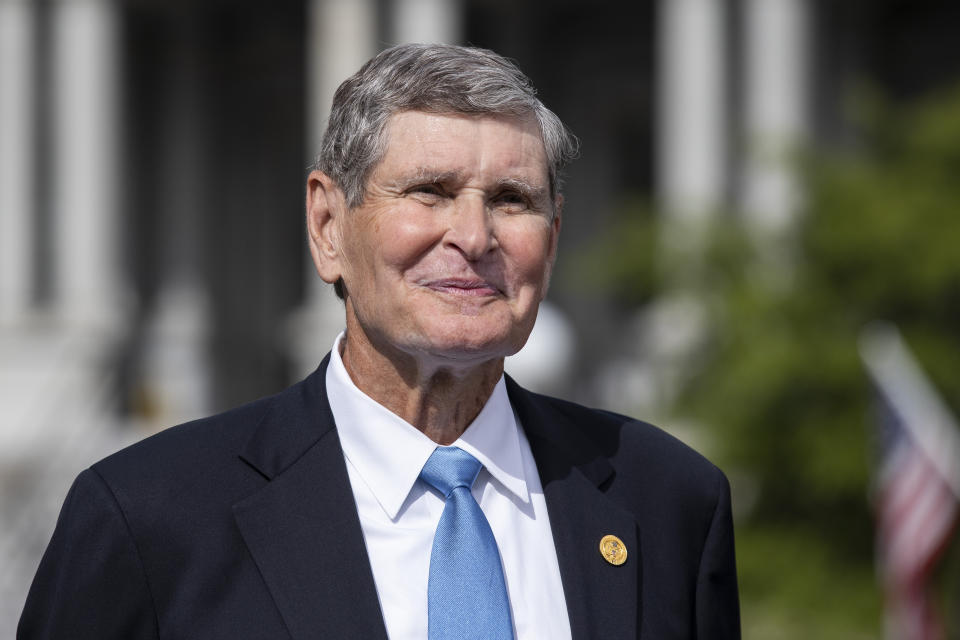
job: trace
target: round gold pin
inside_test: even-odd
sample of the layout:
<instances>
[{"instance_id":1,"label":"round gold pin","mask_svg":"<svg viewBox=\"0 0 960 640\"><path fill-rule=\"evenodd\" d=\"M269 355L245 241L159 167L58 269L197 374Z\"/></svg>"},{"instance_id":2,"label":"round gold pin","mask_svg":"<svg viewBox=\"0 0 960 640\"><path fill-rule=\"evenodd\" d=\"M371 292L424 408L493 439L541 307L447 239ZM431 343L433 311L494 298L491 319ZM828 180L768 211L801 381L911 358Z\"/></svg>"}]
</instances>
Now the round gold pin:
<instances>
[{"instance_id":1,"label":"round gold pin","mask_svg":"<svg viewBox=\"0 0 960 640\"><path fill-rule=\"evenodd\" d=\"M599 545L600 553L607 562L615 566L619 566L625 563L627 558L627 549L623 542L617 537L613 535L605 535L601 540Z\"/></svg>"}]
</instances>

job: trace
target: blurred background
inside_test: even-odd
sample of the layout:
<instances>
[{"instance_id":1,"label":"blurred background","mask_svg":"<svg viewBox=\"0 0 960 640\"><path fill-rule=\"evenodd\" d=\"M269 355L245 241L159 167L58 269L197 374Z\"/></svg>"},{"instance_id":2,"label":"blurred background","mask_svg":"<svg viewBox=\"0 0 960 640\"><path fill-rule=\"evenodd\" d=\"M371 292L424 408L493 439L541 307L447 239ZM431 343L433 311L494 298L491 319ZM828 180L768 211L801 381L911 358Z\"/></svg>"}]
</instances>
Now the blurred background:
<instances>
[{"instance_id":1,"label":"blurred background","mask_svg":"<svg viewBox=\"0 0 960 640\"><path fill-rule=\"evenodd\" d=\"M514 0L0 0L0 564L0 633L9 637L73 476L109 452L167 426L275 392L315 368L342 324L342 306L308 266L303 229L304 184L335 87L378 50L399 42L450 42L488 47L514 59L582 142L581 156L567 172L563 234L554 284L530 342L507 366L521 384L656 422L724 468L733 486L744 635L748 638L960 638L960 545L955 541L960 451L953 413L960 401L960 4L927 0L559 0L518 2Z\"/></svg>"}]
</instances>

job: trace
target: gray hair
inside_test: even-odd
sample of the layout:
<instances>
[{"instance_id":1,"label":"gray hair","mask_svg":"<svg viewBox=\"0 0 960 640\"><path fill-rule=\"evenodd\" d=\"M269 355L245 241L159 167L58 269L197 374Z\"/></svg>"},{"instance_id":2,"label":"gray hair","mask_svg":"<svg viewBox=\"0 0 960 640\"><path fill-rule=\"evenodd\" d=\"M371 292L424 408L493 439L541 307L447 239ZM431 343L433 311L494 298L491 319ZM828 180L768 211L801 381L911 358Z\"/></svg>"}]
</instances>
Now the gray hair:
<instances>
[{"instance_id":1,"label":"gray hair","mask_svg":"<svg viewBox=\"0 0 960 640\"><path fill-rule=\"evenodd\" d=\"M348 207L353 208L362 204L369 175L382 158L386 149L385 128L390 116L403 111L422 111L436 113L512 116L520 117L533 116L538 123L547 158L551 197L555 202L560 190L561 169L577 155L577 141L556 115L543 105L530 81L513 62L487 49L438 44L405 44L384 50L369 61L355 74L341 84L335 94L327 127L315 167L332 178L344 193Z\"/></svg>"}]
</instances>

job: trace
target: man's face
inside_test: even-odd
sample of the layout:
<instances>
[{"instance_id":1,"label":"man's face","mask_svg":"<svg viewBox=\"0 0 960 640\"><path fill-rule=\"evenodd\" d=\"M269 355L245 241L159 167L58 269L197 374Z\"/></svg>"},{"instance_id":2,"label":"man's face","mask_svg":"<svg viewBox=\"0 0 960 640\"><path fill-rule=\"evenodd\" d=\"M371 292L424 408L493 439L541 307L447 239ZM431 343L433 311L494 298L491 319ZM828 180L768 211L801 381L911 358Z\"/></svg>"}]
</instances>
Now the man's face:
<instances>
[{"instance_id":1,"label":"man's face","mask_svg":"<svg viewBox=\"0 0 960 640\"><path fill-rule=\"evenodd\" d=\"M475 363L511 355L522 347L532 328L539 304L545 295L555 253L559 223L550 194L545 152L536 121L528 118L476 117L402 111L387 122L387 152L370 177L364 203L342 216L339 234L342 242L340 268L348 292L347 311L372 342L420 358Z\"/></svg>"}]
</instances>

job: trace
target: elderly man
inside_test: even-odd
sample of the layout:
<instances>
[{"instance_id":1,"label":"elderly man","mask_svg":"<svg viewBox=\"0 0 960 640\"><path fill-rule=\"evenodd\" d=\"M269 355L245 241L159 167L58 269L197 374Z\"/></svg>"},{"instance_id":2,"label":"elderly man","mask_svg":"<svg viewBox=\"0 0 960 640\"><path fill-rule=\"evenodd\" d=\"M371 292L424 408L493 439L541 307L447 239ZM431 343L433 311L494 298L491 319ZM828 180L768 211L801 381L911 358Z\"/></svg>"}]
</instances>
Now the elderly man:
<instances>
[{"instance_id":1,"label":"elderly man","mask_svg":"<svg viewBox=\"0 0 960 640\"><path fill-rule=\"evenodd\" d=\"M559 170L574 153L572 139L515 66L490 51L448 46L407 45L383 51L338 89L316 170L309 175L306 198L309 245L318 273L345 301L346 329L315 373L286 391L232 411L165 431L92 466L75 481L29 595L19 630L21 638L650 638L738 638L738 607L728 486L722 473L694 452L650 425L527 392L503 375L503 359L523 347L547 289L560 230Z\"/></svg>"}]
</instances>

